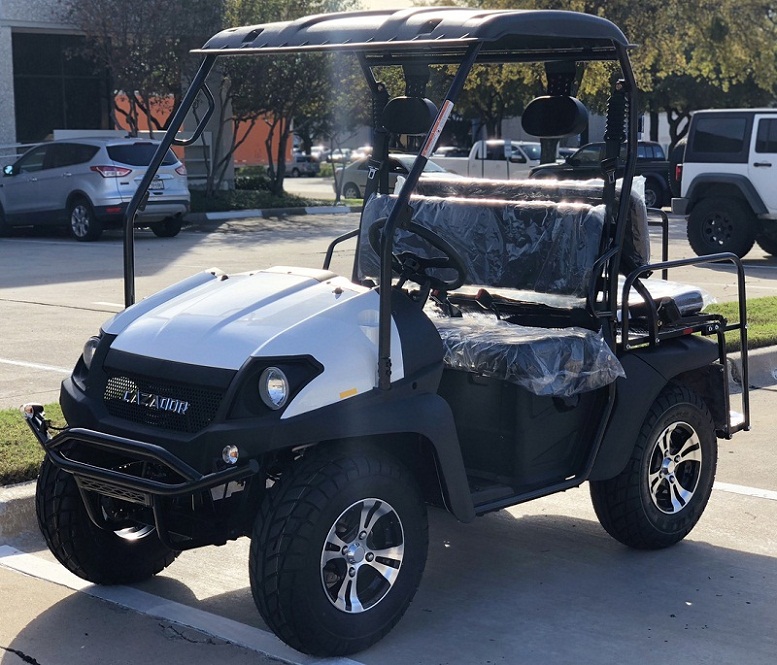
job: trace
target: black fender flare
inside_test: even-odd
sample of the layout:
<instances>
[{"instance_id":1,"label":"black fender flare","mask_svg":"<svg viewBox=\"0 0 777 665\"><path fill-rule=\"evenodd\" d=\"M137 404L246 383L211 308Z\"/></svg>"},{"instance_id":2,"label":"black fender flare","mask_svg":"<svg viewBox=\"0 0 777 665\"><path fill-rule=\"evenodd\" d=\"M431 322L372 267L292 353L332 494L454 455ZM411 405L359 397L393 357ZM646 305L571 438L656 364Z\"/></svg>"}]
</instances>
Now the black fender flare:
<instances>
[{"instance_id":1,"label":"black fender flare","mask_svg":"<svg viewBox=\"0 0 777 665\"><path fill-rule=\"evenodd\" d=\"M468 522L474 519L474 508L452 412L447 402L437 394L425 393L397 396L391 394L394 390L384 393L376 389L362 396L350 399L291 419L281 426L274 428L270 449L281 449L329 440L341 440L410 433L425 437L434 448L439 479L446 507L459 521Z\"/></svg>"},{"instance_id":2,"label":"black fender flare","mask_svg":"<svg viewBox=\"0 0 777 665\"><path fill-rule=\"evenodd\" d=\"M749 178L743 175L724 173L709 173L695 177L689 187L686 197L689 202L686 212L690 212L705 196L699 193L705 186L712 185L716 186L729 185L736 187L756 215L766 214L768 210Z\"/></svg>"},{"instance_id":3,"label":"black fender flare","mask_svg":"<svg viewBox=\"0 0 777 665\"><path fill-rule=\"evenodd\" d=\"M719 357L717 343L697 336L689 336L652 348L640 349L624 354L620 359L627 377L617 379L615 405L593 467L588 479L593 481L609 479L619 474L626 466L633 450L634 444L650 407L659 394L669 382L683 374L707 367Z\"/></svg>"}]
</instances>

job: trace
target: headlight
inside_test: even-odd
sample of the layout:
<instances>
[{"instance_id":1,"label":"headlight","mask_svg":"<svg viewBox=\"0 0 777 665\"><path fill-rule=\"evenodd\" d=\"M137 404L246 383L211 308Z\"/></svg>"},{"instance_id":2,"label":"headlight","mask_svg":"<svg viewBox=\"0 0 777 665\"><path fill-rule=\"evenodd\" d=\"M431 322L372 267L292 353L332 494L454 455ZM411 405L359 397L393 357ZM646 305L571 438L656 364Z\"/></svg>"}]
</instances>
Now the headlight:
<instances>
[{"instance_id":1,"label":"headlight","mask_svg":"<svg viewBox=\"0 0 777 665\"><path fill-rule=\"evenodd\" d=\"M93 336L88 339L84 346L83 351L83 355L84 363L87 369L90 369L93 358L100 341L100 337Z\"/></svg>"},{"instance_id":2,"label":"headlight","mask_svg":"<svg viewBox=\"0 0 777 665\"><path fill-rule=\"evenodd\" d=\"M287 378L283 371L276 367L269 367L262 372L259 381L259 390L262 401L271 409L276 410L280 409L286 404L289 394L289 383Z\"/></svg>"}]
</instances>

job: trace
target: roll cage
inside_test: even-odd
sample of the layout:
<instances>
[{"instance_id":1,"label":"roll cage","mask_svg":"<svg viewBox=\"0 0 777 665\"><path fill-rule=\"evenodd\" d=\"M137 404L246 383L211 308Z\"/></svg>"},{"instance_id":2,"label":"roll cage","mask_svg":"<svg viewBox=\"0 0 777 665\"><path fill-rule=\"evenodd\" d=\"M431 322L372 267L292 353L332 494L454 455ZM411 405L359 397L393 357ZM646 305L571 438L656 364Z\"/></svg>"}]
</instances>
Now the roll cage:
<instances>
[{"instance_id":1,"label":"roll cage","mask_svg":"<svg viewBox=\"0 0 777 665\"><path fill-rule=\"evenodd\" d=\"M231 28L214 35L202 48L192 51L203 56L202 63L173 118L152 162L126 212L124 244L124 284L125 306L135 302L133 219L143 202L152 179L170 145L189 145L200 136L216 105L205 81L219 56L268 56L295 53L344 53L357 57L372 95L375 141L369 169L378 176L369 179L364 201L373 193L388 193L388 177L382 167L388 156L388 129L381 125L382 110L389 101L386 89L376 78L372 68L393 65L403 66L407 95L422 98L430 65L459 65L435 116L419 130L403 131L423 135L419 152L386 220L382 237L393 238L395 230L410 222L410 198L474 64L545 62L548 96L570 96L576 64L591 61L611 61L619 65L621 80L613 86L608 108L603 162L605 226L587 306L600 322L603 336L610 348L616 349L619 286L617 277L623 268L627 274L641 266L622 265L622 250L628 222L629 197L616 195L615 170L623 143L627 147L619 189L630 193L636 164L638 124L636 109L636 84L628 56L630 44L619 28L604 18L574 12L550 10L484 10L430 7L399 10L360 11L317 15L290 21ZM390 389L392 288L380 289L378 363L378 389ZM189 140L175 138L199 94L206 97L209 108ZM392 284L392 242L382 243L380 284ZM745 311L742 302L738 327L746 350ZM745 416L742 427L728 427L727 433L750 426L746 393L743 397ZM327 253L327 266L335 243L358 235L356 231L337 238ZM738 265L740 286L744 286L742 268L734 256L722 257ZM637 275L628 284L642 293ZM658 341L658 334L645 338L651 345ZM559 138L550 130L545 137ZM623 349L630 347L624 338Z\"/></svg>"}]
</instances>

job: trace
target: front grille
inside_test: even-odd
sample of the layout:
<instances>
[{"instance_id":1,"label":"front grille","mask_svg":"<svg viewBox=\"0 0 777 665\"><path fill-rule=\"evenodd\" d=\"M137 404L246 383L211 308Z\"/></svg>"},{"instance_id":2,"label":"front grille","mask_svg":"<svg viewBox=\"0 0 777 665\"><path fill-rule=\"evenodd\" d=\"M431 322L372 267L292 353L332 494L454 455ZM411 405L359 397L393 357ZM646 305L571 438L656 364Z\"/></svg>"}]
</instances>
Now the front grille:
<instances>
[{"instance_id":1,"label":"front grille","mask_svg":"<svg viewBox=\"0 0 777 665\"><path fill-rule=\"evenodd\" d=\"M214 418L223 397L222 390L197 387L138 377L133 378L122 375L109 377L104 394L104 400L107 411L112 415L133 422L181 432L194 433L206 427Z\"/></svg>"}]
</instances>

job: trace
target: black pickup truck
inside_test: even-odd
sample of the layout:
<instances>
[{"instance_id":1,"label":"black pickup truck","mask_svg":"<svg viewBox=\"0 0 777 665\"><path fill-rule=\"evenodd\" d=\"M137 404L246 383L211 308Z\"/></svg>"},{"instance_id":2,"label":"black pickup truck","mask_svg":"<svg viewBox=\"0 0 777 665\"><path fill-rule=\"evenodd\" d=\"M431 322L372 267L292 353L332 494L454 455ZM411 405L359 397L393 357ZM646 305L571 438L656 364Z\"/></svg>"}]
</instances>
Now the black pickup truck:
<instances>
[{"instance_id":1,"label":"black pickup truck","mask_svg":"<svg viewBox=\"0 0 777 665\"><path fill-rule=\"evenodd\" d=\"M639 141L635 175L643 175L645 179L645 201L648 208L661 207L670 204L671 196L669 181L669 164L662 146L656 142ZM603 177L601 164L604 157L604 142L594 142L583 146L560 163L542 164L530 170L530 178L549 178L583 180ZM625 155L625 147L621 149L620 166L617 175L621 177Z\"/></svg>"}]
</instances>

